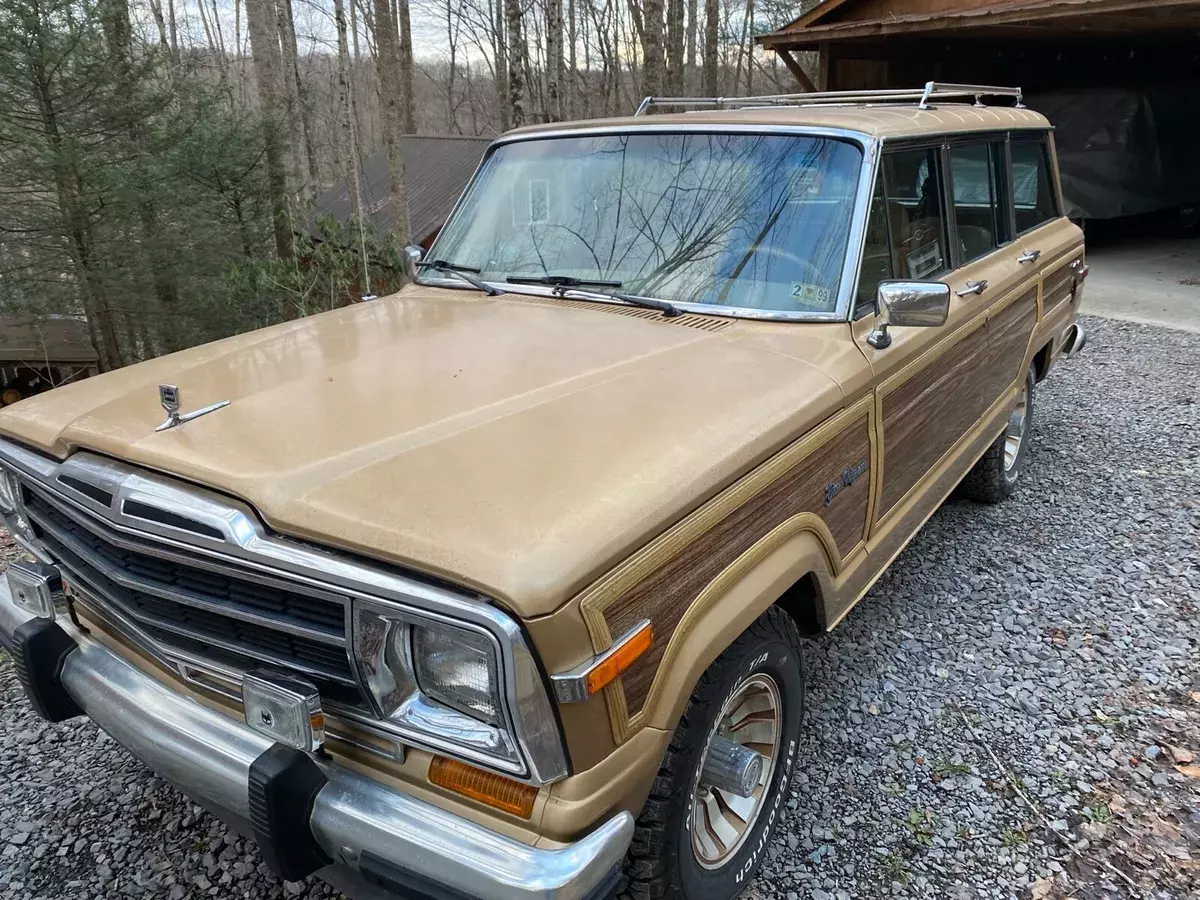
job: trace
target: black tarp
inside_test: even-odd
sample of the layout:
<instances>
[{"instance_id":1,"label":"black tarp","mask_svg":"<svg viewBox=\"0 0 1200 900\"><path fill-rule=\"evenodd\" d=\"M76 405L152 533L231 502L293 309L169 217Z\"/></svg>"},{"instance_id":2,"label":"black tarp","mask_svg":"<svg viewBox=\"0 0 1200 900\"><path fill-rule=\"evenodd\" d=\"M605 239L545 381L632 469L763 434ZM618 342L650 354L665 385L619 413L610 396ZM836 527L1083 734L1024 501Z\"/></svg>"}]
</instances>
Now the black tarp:
<instances>
[{"instance_id":1,"label":"black tarp","mask_svg":"<svg viewBox=\"0 0 1200 900\"><path fill-rule=\"evenodd\" d=\"M1054 91L1031 96L1027 105L1047 116L1053 124L1068 215L1076 219L1108 219L1200 204L1200 84L1133 89L1099 89Z\"/></svg>"}]
</instances>

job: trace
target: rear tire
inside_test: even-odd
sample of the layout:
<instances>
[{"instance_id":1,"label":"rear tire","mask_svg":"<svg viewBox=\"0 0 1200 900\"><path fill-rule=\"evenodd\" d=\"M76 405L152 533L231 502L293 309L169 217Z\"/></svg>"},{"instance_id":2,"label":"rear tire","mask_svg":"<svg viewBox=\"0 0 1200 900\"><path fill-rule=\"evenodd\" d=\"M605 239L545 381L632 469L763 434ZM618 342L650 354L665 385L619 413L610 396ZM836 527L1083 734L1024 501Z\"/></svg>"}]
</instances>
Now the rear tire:
<instances>
[{"instance_id":1,"label":"rear tire","mask_svg":"<svg viewBox=\"0 0 1200 900\"><path fill-rule=\"evenodd\" d=\"M625 864L620 897L630 900L731 900L748 886L765 857L770 838L781 817L789 792L804 709L804 676L800 634L791 618L777 606L765 611L703 674L675 731L638 821ZM705 809L732 811L725 794L699 783L710 742L718 730L736 740L751 708L757 724L763 714L757 710L770 704L777 713L773 730L774 755L764 775L759 799L731 797L732 803L746 813L747 823L739 832L735 819L722 819L716 832L705 825ZM712 839L718 831L727 836L728 846ZM754 735L755 748L764 746L760 732ZM730 720L740 726L729 730Z\"/></svg>"},{"instance_id":2,"label":"rear tire","mask_svg":"<svg viewBox=\"0 0 1200 900\"><path fill-rule=\"evenodd\" d=\"M1023 471L1034 422L1034 398L1037 380L1035 367L1031 366L1028 371L1023 388L1003 432L962 481L959 492L969 499L979 503L995 504L1007 499L1015 491Z\"/></svg>"}]
</instances>

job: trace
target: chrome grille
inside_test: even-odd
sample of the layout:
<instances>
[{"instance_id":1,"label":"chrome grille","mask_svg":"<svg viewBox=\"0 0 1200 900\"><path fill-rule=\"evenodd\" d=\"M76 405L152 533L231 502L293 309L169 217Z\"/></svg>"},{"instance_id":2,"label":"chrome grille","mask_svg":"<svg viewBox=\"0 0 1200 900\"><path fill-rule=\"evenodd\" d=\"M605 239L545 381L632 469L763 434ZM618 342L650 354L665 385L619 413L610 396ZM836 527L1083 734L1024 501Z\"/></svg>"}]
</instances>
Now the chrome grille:
<instances>
[{"instance_id":1,"label":"chrome grille","mask_svg":"<svg viewBox=\"0 0 1200 900\"><path fill-rule=\"evenodd\" d=\"M170 656L210 658L226 667L245 670L267 663L310 676L330 699L359 706L362 701L347 653L346 628L347 599L206 560L114 529L101 520L35 487L27 492L26 511L40 541L59 563L70 582L91 602L121 614Z\"/></svg>"}]
</instances>

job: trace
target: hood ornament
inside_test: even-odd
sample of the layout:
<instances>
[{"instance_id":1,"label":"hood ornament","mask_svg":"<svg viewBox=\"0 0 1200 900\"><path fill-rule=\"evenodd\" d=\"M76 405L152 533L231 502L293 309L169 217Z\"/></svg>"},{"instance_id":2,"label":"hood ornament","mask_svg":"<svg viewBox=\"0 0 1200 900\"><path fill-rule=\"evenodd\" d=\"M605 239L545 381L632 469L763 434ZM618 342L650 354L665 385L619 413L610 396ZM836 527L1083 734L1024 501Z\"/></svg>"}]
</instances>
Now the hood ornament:
<instances>
[{"instance_id":1,"label":"hood ornament","mask_svg":"<svg viewBox=\"0 0 1200 900\"><path fill-rule=\"evenodd\" d=\"M167 384L158 385L160 402L168 417L164 422L155 429L157 433L167 430L230 405L230 401L225 400L183 415L179 414L180 402L180 392L178 386Z\"/></svg>"}]
</instances>

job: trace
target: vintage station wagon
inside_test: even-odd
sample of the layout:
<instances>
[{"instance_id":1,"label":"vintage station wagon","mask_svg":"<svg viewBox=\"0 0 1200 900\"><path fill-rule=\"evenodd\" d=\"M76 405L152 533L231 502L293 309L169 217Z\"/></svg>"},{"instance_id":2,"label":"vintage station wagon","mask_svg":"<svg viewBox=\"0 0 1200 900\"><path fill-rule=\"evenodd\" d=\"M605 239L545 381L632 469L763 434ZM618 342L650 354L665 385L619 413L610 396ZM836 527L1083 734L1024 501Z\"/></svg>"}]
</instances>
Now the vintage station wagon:
<instances>
[{"instance_id":1,"label":"vintage station wagon","mask_svg":"<svg viewBox=\"0 0 1200 900\"><path fill-rule=\"evenodd\" d=\"M734 897L756 873L795 771L804 695L803 638L837 626L952 490L986 503L1010 496L1022 476L1039 381L1085 342L1076 318L1086 271L1082 231L1063 216L1051 126L1011 89L929 84L924 90L704 101L649 100L635 117L524 129L498 139L427 257L408 251L414 282L392 296L167 356L24 401L0 413L0 514L34 559L12 566L0 595L0 629L32 705L51 722L85 714L167 780L255 839L272 869L289 880L315 873L355 894L485 898Z\"/></svg>"}]
</instances>

